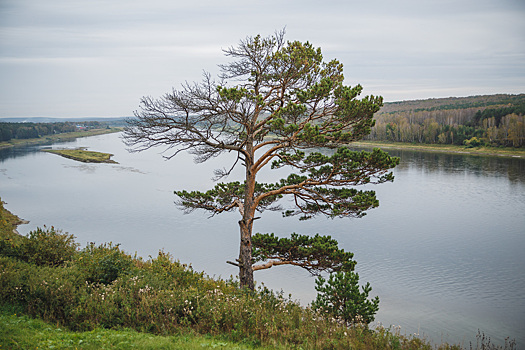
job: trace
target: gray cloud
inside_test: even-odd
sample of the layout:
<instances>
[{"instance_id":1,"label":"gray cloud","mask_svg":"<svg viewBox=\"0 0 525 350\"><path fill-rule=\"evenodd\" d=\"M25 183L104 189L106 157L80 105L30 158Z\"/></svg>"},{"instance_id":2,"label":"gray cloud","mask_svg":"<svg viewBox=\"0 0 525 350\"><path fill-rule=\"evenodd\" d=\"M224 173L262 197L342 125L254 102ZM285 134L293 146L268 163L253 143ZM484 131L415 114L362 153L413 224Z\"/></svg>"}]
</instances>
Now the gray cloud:
<instances>
[{"instance_id":1,"label":"gray cloud","mask_svg":"<svg viewBox=\"0 0 525 350\"><path fill-rule=\"evenodd\" d=\"M259 33L266 36L286 26L288 40L309 41L322 48L326 59L338 58L344 65L348 84L362 83L366 94L383 95L387 101L436 97L525 92L525 4L519 0L494 0L424 1L408 0L330 1L322 3L306 0L253 2L236 0L183 2L162 0L142 1L116 0L110 1L50 0L1 0L0 8L0 117L21 116L119 116L130 115L143 95L157 96L186 81L200 80L202 69L217 73L217 64L227 61L220 50L236 44L241 38Z\"/></svg>"}]
</instances>

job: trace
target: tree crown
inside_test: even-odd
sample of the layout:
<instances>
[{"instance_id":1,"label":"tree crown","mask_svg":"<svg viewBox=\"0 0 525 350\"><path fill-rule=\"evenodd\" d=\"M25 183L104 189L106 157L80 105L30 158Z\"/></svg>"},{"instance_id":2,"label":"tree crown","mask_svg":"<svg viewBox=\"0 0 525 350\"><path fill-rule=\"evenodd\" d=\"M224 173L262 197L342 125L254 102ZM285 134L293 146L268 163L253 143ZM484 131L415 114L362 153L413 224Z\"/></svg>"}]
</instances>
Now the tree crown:
<instances>
[{"instance_id":1,"label":"tree crown","mask_svg":"<svg viewBox=\"0 0 525 350\"><path fill-rule=\"evenodd\" d=\"M232 58L231 62L220 66L221 72L216 81L206 72L201 83L184 84L181 90L174 90L158 99L143 97L140 109L125 130L125 140L132 150L139 151L158 146L165 146L168 159L183 151L194 153L196 162L203 162L224 152L234 152L238 156L230 168L215 171L216 181L226 176L237 166L245 167L245 180L217 184L214 188L204 192L181 190L175 192L180 199L178 203L186 212L202 208L213 215L234 210L240 212L241 247L238 262L242 284L253 289L252 262L252 230L256 211L282 210L284 216L299 215L301 219L308 219L320 214L330 217L362 217L367 210L379 206L373 190L356 190L354 186L392 181L394 176L388 171L400 161L377 149L372 152L351 151L346 145L367 135L374 124L373 114L382 107L382 97L367 96L358 100L363 88L359 84L353 87L344 85L343 65L336 59L324 63L321 51L308 42L286 41L282 30L267 38L258 35L241 40L238 46L224 50L225 55ZM267 237L253 236L260 245L255 259L276 257L280 261L298 261L302 258L318 260L317 266L303 265L313 271L326 268L320 252L347 270L352 263L349 253L327 251L330 238L316 236L311 243L301 236L292 236L290 241ZM273 183L256 182L257 174L265 167L291 169L288 176ZM283 196L293 197L290 208L282 208ZM295 250L282 250L292 242L300 247ZM327 152L319 148L337 149Z\"/></svg>"}]
</instances>

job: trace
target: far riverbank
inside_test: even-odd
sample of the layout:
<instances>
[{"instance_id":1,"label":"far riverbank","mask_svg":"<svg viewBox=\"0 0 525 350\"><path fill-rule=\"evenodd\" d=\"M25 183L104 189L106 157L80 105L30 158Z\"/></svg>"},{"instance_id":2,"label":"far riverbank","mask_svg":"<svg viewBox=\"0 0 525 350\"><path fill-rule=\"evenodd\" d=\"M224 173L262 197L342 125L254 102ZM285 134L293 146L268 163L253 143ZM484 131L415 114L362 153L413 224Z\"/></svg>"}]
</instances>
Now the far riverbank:
<instances>
[{"instance_id":1,"label":"far riverbank","mask_svg":"<svg viewBox=\"0 0 525 350\"><path fill-rule=\"evenodd\" d=\"M411 150L430 152L437 152L461 154L466 154L486 156L515 157L513 158L525 158L525 148L497 147L486 147L488 146L468 148L462 146L438 144L426 144L418 143L418 144L398 142L364 141L350 143L351 146L364 147L378 147L386 149ZM119 132L123 131L123 127L111 127L113 128L96 129L51 135L39 138L31 139L13 139L7 142L0 142L0 149L26 145L42 145L79 138Z\"/></svg>"},{"instance_id":2,"label":"far riverbank","mask_svg":"<svg viewBox=\"0 0 525 350\"><path fill-rule=\"evenodd\" d=\"M13 147L17 146L34 145L41 145L50 144L56 142L65 141L83 137L86 137L99 135L119 132L124 129L120 127L113 127L111 128L95 129L89 130L66 133L62 133L54 135L46 135L45 137L30 139L13 139L7 142L0 142L0 149Z\"/></svg>"},{"instance_id":3,"label":"far riverbank","mask_svg":"<svg viewBox=\"0 0 525 350\"><path fill-rule=\"evenodd\" d=\"M499 156L504 157L525 158L525 148L513 148L507 147L503 148L495 147L479 147L467 148L463 146L436 144L417 144L397 142L364 141L362 141L351 143L352 146L363 147L379 147L385 149L410 150L432 152L437 152L461 154L466 154L486 156Z\"/></svg>"}]
</instances>

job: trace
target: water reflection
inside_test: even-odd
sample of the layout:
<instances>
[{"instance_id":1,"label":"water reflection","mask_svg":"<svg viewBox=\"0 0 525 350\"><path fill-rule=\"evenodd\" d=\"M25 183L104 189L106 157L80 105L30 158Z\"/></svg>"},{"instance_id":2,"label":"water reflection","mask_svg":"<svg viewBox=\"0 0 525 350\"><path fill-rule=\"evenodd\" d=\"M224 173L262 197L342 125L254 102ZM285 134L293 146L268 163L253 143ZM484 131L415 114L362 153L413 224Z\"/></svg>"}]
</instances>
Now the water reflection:
<instances>
[{"instance_id":1,"label":"water reflection","mask_svg":"<svg viewBox=\"0 0 525 350\"><path fill-rule=\"evenodd\" d=\"M525 178L523 175L525 172L525 159L516 157L487 156L464 154L457 154L437 152L421 152L410 150L401 150L385 149L390 155L402 158L400 164L396 167L396 171L404 171L410 169L424 172L469 173L481 176L505 176L512 182L525 183Z\"/></svg>"},{"instance_id":2,"label":"water reflection","mask_svg":"<svg viewBox=\"0 0 525 350\"><path fill-rule=\"evenodd\" d=\"M33 153L39 152L41 148L41 146L15 146L17 147L1 148L0 151L0 163L3 162L8 159L12 159L18 157L19 157Z\"/></svg>"},{"instance_id":3,"label":"water reflection","mask_svg":"<svg viewBox=\"0 0 525 350\"><path fill-rule=\"evenodd\" d=\"M64 165L64 168L70 168L77 169L84 172L94 174L97 169L97 167L93 165L81 164L79 165Z\"/></svg>"}]
</instances>

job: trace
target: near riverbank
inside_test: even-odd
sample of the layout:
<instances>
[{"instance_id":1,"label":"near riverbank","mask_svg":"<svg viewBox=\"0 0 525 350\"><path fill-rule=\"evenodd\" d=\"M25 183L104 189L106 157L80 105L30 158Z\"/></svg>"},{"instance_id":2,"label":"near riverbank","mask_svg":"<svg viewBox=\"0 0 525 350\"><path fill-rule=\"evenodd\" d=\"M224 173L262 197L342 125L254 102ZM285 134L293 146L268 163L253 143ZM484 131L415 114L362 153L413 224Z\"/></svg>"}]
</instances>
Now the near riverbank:
<instances>
[{"instance_id":1,"label":"near riverbank","mask_svg":"<svg viewBox=\"0 0 525 350\"><path fill-rule=\"evenodd\" d=\"M72 235L50 228L38 229L26 236L15 235L12 227L20 220L5 210L0 199L0 308L0 348L31 348L94 349L102 347L109 349L135 348L139 349L162 348L169 349L220 348L229 349L388 349L460 350L462 346L445 344L435 345L415 335L403 335L396 330L382 328L368 329L364 326L348 327L332 318L314 311L265 288L260 288L254 292L239 289L237 281L211 278L175 260L162 250L157 257L146 260L129 255L110 243L97 246L93 243L80 250ZM501 349L480 336L474 348L486 350ZM505 344L505 349L515 349L511 345Z\"/></svg>"}]
</instances>

